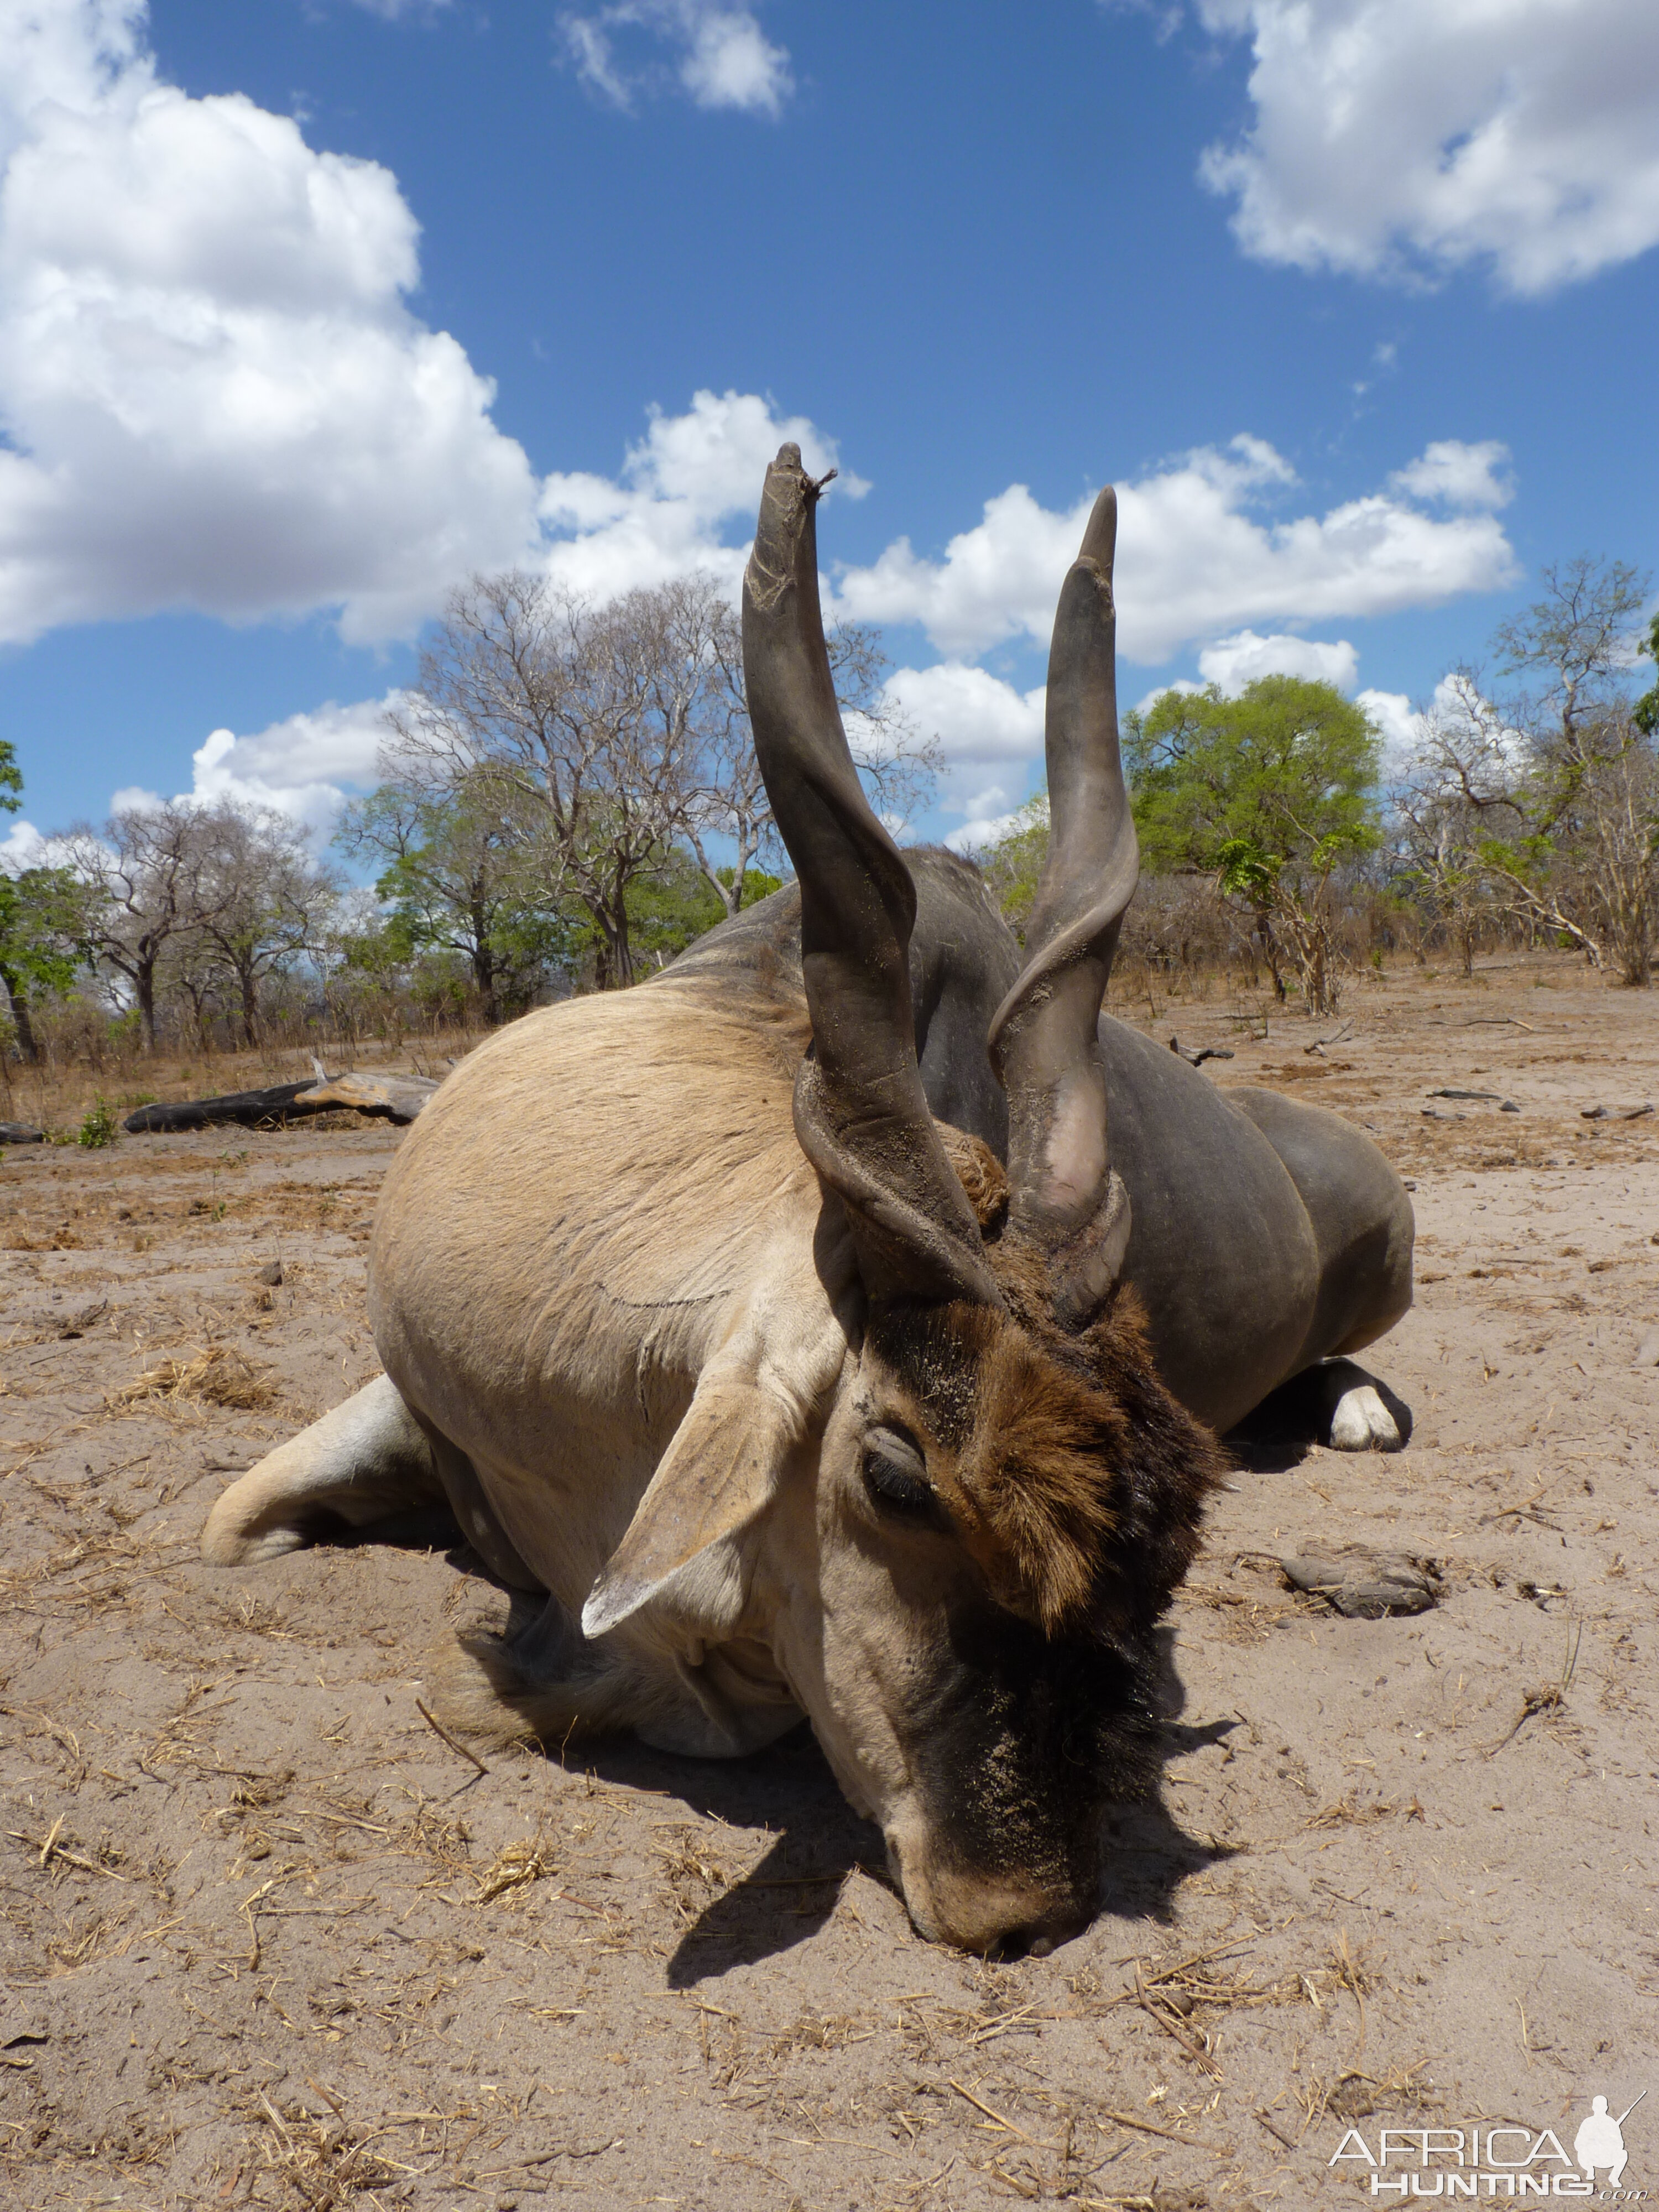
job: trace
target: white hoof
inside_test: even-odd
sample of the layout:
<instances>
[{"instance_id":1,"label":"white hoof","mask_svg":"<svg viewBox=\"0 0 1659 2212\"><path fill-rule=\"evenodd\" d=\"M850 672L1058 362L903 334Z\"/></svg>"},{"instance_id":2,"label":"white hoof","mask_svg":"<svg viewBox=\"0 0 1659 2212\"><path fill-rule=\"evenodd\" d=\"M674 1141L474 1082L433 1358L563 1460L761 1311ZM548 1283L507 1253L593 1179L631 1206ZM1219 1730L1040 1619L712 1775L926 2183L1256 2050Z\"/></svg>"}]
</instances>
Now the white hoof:
<instances>
[{"instance_id":1,"label":"white hoof","mask_svg":"<svg viewBox=\"0 0 1659 2212\"><path fill-rule=\"evenodd\" d=\"M1369 1382L1349 1389L1339 1399L1331 1420L1329 1439L1332 1449L1352 1452L1370 1450L1395 1451L1402 1449L1405 1440L1400 1427L1374 1385Z\"/></svg>"}]
</instances>

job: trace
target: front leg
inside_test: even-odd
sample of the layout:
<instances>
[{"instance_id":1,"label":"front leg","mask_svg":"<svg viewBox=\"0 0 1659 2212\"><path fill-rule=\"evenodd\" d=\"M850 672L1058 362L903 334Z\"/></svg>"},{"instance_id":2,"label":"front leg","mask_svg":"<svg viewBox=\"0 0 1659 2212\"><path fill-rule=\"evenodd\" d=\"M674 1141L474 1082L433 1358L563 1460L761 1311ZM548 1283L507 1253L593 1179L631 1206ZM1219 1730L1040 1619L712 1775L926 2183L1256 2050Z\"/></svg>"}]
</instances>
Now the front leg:
<instances>
[{"instance_id":1,"label":"front leg","mask_svg":"<svg viewBox=\"0 0 1659 2212\"><path fill-rule=\"evenodd\" d=\"M446 1515L447 1501L429 1442L389 1378L382 1375L264 1458L222 1493L209 1516L202 1538L202 1556L212 1565L259 1565L301 1547L351 1532L378 1534L386 1540L408 1540L408 1532L424 1533L417 1524Z\"/></svg>"}]
</instances>

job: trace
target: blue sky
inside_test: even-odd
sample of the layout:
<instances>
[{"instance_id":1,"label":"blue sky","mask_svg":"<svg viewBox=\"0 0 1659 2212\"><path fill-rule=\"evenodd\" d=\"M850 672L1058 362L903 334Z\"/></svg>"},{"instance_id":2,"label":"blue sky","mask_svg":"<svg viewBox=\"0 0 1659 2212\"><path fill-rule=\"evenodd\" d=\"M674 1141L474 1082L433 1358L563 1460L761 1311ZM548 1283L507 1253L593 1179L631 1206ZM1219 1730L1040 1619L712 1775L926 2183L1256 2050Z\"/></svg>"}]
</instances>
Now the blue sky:
<instances>
[{"instance_id":1,"label":"blue sky","mask_svg":"<svg viewBox=\"0 0 1659 2212\"><path fill-rule=\"evenodd\" d=\"M342 794L372 779L380 704L412 674L417 631L466 569L539 562L592 594L702 565L735 580L766 455L788 434L844 471L820 532L837 605L884 627L896 698L947 758L932 832L969 842L1024 796L1039 772L1043 647L1054 592L1095 488L1118 482L1123 696L1207 675L1232 686L1271 666L1333 676L1405 743L1407 709L1531 592L1540 563L1586 550L1654 566L1659 467L1653 428L1659 225L1659 13L1650 0L1050 0L1038 8L781 0L0 0L0 728L18 747L35 830L103 814L118 792L233 793L284 805L325 831Z\"/></svg>"}]
</instances>

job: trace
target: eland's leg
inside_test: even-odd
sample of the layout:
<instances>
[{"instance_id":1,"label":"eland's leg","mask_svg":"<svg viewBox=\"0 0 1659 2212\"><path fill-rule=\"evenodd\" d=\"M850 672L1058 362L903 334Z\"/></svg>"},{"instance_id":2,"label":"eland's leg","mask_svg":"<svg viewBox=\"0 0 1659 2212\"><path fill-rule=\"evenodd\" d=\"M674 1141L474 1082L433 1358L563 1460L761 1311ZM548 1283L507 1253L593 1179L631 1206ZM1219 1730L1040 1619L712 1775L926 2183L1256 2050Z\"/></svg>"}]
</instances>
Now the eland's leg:
<instances>
[{"instance_id":1,"label":"eland's leg","mask_svg":"<svg viewBox=\"0 0 1659 2212\"><path fill-rule=\"evenodd\" d=\"M1316 1392L1320 1437L1339 1450L1400 1449L1411 1434L1411 1412L1384 1383L1346 1357L1384 1335L1411 1307L1414 1218L1406 1189L1376 1146L1344 1118L1332 1111L1254 1088L1239 1088L1226 1096L1258 1126L1279 1154L1297 1188L1312 1227L1319 1255L1319 1285L1314 1313L1292 1373Z\"/></svg>"},{"instance_id":2,"label":"eland's leg","mask_svg":"<svg viewBox=\"0 0 1659 2212\"><path fill-rule=\"evenodd\" d=\"M1338 1358L1326 1360L1312 1373L1320 1391L1326 1439L1332 1448L1344 1451L1398 1450L1408 1441L1413 1424L1410 1410L1386 1384L1348 1358Z\"/></svg>"},{"instance_id":3,"label":"eland's leg","mask_svg":"<svg viewBox=\"0 0 1659 2212\"><path fill-rule=\"evenodd\" d=\"M382 1376L266 1456L230 1486L211 1511L202 1536L202 1556L215 1565L253 1565L346 1531L404 1538L447 1512L448 1502L430 1442L389 1378Z\"/></svg>"}]
</instances>

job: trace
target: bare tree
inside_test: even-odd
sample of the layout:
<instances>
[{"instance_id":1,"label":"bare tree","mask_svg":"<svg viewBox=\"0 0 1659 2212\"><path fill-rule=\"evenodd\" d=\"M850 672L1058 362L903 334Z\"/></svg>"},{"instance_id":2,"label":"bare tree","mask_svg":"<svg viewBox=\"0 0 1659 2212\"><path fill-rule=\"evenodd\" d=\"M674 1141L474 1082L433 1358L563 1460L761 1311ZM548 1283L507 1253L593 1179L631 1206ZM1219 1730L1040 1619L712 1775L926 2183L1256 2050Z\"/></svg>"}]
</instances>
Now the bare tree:
<instances>
[{"instance_id":1,"label":"bare tree","mask_svg":"<svg viewBox=\"0 0 1659 2212\"><path fill-rule=\"evenodd\" d=\"M685 843L729 915L741 908L746 874L773 842L772 818L749 732L737 617L714 576L697 573L597 607L547 579L515 572L474 579L455 594L422 661L419 685L392 714L383 767L392 786L453 793L495 779L547 881L580 904L599 936L599 982L629 982L635 970L627 906L630 886L671 867L676 843ZM831 659L872 789L886 807L914 803L931 774L937 749L920 743L887 703L878 679L885 665L872 632L851 625L831 640Z\"/></svg>"},{"instance_id":2,"label":"bare tree","mask_svg":"<svg viewBox=\"0 0 1659 2212\"><path fill-rule=\"evenodd\" d=\"M1486 696L1475 671L1462 668L1447 679L1434 703L1418 715L1419 735L1407 782L1395 798L1401 858L1406 876L1454 939L1466 976L1473 973L1475 941L1482 926L1512 911L1516 902L1492 865L1492 848L1512 843L1522 834L1524 820L1513 796L1523 763L1523 742Z\"/></svg>"},{"instance_id":3,"label":"bare tree","mask_svg":"<svg viewBox=\"0 0 1659 2212\"><path fill-rule=\"evenodd\" d=\"M1598 733L1610 714L1627 713L1627 673L1641 650L1639 617L1651 580L1629 564L1582 555L1542 570L1546 596L1498 628L1492 642L1501 668L1520 679L1523 690L1508 706L1517 726L1526 727L1540 747L1567 762L1594 757L1601 747Z\"/></svg>"},{"instance_id":4,"label":"bare tree","mask_svg":"<svg viewBox=\"0 0 1659 2212\"><path fill-rule=\"evenodd\" d=\"M336 875L313 858L303 831L291 818L274 811L226 801L196 814L196 829L202 849L195 935L229 979L237 1001L244 1041L250 1048L258 1042L260 992L267 980L284 971L315 944L325 914L339 885Z\"/></svg>"},{"instance_id":5,"label":"bare tree","mask_svg":"<svg viewBox=\"0 0 1659 2212\"><path fill-rule=\"evenodd\" d=\"M383 763L394 778L454 789L494 777L538 841L548 874L564 883L591 918L600 939L600 981L629 982L634 975L626 898L630 884L660 865L684 818L688 792L696 787L705 693L720 680L708 659L708 616L702 595L682 585L635 593L599 610L544 579L518 572L475 579L452 596L444 623L422 656L419 687L388 717L392 734Z\"/></svg>"},{"instance_id":6,"label":"bare tree","mask_svg":"<svg viewBox=\"0 0 1659 2212\"><path fill-rule=\"evenodd\" d=\"M102 963L127 982L141 1018L144 1046L151 1054L156 1049L156 981L162 957L179 934L199 928L205 915L207 842L199 810L169 804L152 809L127 808L115 813L101 834L79 824L62 841L75 873L90 887L86 936Z\"/></svg>"},{"instance_id":7,"label":"bare tree","mask_svg":"<svg viewBox=\"0 0 1659 2212\"><path fill-rule=\"evenodd\" d=\"M1576 945L1593 967L1613 969L1626 984L1648 984L1659 926L1659 758L1628 696L1628 673L1640 648L1637 619L1646 597L1647 580L1626 565L1580 559L1545 570L1546 596L1501 629L1495 641L1505 671L1522 681L1512 696L1494 700L1472 671L1460 672L1441 710L1427 717L1407 813L1414 817L1426 879L1440 881L1441 896L1499 913Z\"/></svg>"}]
</instances>

